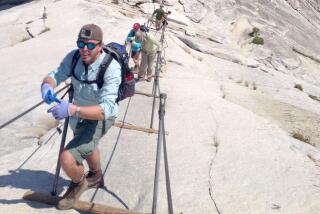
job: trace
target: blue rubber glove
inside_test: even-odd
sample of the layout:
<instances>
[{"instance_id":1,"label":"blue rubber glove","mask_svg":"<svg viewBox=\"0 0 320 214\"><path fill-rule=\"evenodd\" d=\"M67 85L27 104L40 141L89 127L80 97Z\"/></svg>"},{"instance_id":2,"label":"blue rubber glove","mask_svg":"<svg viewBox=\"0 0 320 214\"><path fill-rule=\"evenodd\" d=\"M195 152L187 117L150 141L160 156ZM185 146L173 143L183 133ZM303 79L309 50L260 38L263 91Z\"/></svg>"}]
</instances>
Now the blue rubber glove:
<instances>
[{"instance_id":1,"label":"blue rubber glove","mask_svg":"<svg viewBox=\"0 0 320 214\"><path fill-rule=\"evenodd\" d=\"M54 94L53 89L51 85L47 83L44 83L41 88L42 95L42 99L48 104L52 104L50 103L55 102L60 103L60 101Z\"/></svg>"},{"instance_id":2,"label":"blue rubber glove","mask_svg":"<svg viewBox=\"0 0 320 214\"><path fill-rule=\"evenodd\" d=\"M62 100L59 101L61 102L52 108L48 110L48 113L52 113L53 117L57 120L60 120L65 118L69 116L71 116L69 112L69 107L70 103L66 101Z\"/></svg>"}]
</instances>

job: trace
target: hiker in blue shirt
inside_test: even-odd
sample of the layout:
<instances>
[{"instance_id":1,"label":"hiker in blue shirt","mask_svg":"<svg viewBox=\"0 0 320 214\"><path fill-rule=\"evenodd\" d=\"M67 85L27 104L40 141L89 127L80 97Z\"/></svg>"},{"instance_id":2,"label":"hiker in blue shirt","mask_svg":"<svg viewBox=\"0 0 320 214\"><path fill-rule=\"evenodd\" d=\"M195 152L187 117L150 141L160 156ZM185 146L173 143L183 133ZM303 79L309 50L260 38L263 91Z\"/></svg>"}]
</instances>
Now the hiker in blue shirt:
<instances>
[{"instance_id":1,"label":"hiker in blue shirt","mask_svg":"<svg viewBox=\"0 0 320 214\"><path fill-rule=\"evenodd\" d=\"M73 139L69 142L59 158L63 169L67 175L71 178L71 182L67 191L57 205L57 209L70 209L79 198L83 192L89 188L95 188L104 186L103 176L101 168L99 151L97 145L99 140L108 130L113 124L118 112L118 106L116 102L118 95L118 89L121 82L121 68L118 62L113 59L107 69L104 75L104 80L102 88L98 88L96 83L90 84L81 81L89 80L96 80L100 65L107 54L103 50L103 34L101 28L93 24L83 25L78 35L77 44L81 59L76 62L74 73L75 77L70 73L73 56L77 50L74 50L67 54L57 69L51 72L45 77L41 86L42 97L45 102L49 104L54 102L53 89L61 83L70 77L74 92L74 97L73 104L61 99L54 108L49 110L55 119L59 120L70 117L70 125L74 133ZM89 167L89 172L85 174L83 163L85 159Z\"/></svg>"},{"instance_id":2,"label":"hiker in blue shirt","mask_svg":"<svg viewBox=\"0 0 320 214\"><path fill-rule=\"evenodd\" d=\"M134 68L133 72L136 73L138 72L139 68L139 60L141 49L141 34L140 27L141 27L139 23L135 23L130 31L127 36L126 43L126 44L129 43L131 44L131 53L130 53L134 63Z\"/></svg>"}]
</instances>

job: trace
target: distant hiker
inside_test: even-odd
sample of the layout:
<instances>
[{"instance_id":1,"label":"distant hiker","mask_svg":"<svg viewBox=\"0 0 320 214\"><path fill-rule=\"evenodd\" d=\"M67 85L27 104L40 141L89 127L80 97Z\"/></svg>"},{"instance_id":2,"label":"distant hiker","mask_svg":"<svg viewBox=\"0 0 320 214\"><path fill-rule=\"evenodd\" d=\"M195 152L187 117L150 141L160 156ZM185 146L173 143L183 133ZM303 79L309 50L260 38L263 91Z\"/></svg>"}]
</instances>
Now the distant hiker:
<instances>
[{"instance_id":1,"label":"distant hiker","mask_svg":"<svg viewBox=\"0 0 320 214\"><path fill-rule=\"evenodd\" d=\"M137 81L140 81L145 79L146 72L147 70L147 80L149 83L152 79L153 67L153 63L156 56L156 52L158 51L160 46L158 42L151 34L146 32L141 32L142 38L141 57L141 61L138 76Z\"/></svg>"},{"instance_id":2,"label":"distant hiker","mask_svg":"<svg viewBox=\"0 0 320 214\"><path fill-rule=\"evenodd\" d=\"M162 24L163 25L167 25L168 23L168 15L172 14L171 13L171 11L167 11L167 13L166 11L163 19Z\"/></svg>"},{"instance_id":3,"label":"distant hiker","mask_svg":"<svg viewBox=\"0 0 320 214\"><path fill-rule=\"evenodd\" d=\"M93 24L83 25L78 35L77 46L82 60L76 61L74 72L75 77L71 75L70 68L73 61L73 57L77 50L73 50L66 55L57 69L51 72L45 77L41 86L42 97L45 102L49 104L54 101L52 100L53 89L68 78L71 77L71 83L74 89L74 97L73 104L63 100L53 108L50 111L55 119L60 120L70 116L70 125L74 133L73 139L69 142L59 158L63 169L67 175L71 178L71 182L67 191L57 205L57 208L62 210L71 208L83 192L89 188L104 187L104 182L101 167L99 150L97 146L100 139L109 129L113 124L118 112L118 106L116 102L118 95L118 90L121 79L121 69L119 63L113 58L104 75L104 82L101 89L98 89L97 84L88 84L81 82L87 80L95 80L101 63L102 63L107 55L103 50L103 33L100 27ZM85 159L89 167L89 172L85 174L83 162Z\"/></svg>"},{"instance_id":4,"label":"distant hiker","mask_svg":"<svg viewBox=\"0 0 320 214\"><path fill-rule=\"evenodd\" d=\"M130 31L127 36L126 42L132 43L131 44L131 56L135 65L134 68L134 73L137 73L139 69L139 59L141 48L141 34L140 27L141 27L139 23L135 23Z\"/></svg>"},{"instance_id":5,"label":"distant hiker","mask_svg":"<svg viewBox=\"0 0 320 214\"><path fill-rule=\"evenodd\" d=\"M163 9L163 5L159 5L161 6L153 12L152 17L152 19L155 14L155 16L156 30L160 30L161 28L161 26L160 26L163 21L165 17L165 11Z\"/></svg>"},{"instance_id":6,"label":"distant hiker","mask_svg":"<svg viewBox=\"0 0 320 214\"><path fill-rule=\"evenodd\" d=\"M46 8L44 5L43 15L42 13L42 19L47 19L47 15Z\"/></svg>"}]
</instances>

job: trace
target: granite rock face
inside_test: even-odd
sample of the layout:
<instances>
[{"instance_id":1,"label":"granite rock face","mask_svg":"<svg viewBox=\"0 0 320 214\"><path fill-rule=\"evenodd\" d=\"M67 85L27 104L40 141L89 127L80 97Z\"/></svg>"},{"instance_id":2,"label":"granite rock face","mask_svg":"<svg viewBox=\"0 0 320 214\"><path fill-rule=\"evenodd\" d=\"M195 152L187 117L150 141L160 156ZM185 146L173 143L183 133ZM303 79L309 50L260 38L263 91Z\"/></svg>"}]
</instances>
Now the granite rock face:
<instances>
[{"instance_id":1,"label":"granite rock face","mask_svg":"<svg viewBox=\"0 0 320 214\"><path fill-rule=\"evenodd\" d=\"M196 0L184 1L164 1L167 10L179 10L179 14L183 14L190 19L189 30L187 26L186 32L197 30L192 34L193 40L197 39L195 35L207 37L208 41L197 40L205 46L211 46L210 43L215 42L223 43L224 47L228 46L228 50L233 49L236 55L242 55L257 60L263 65L276 70L286 73L291 73L292 69L296 73L300 70L306 67L299 57L302 55L312 60L317 60L320 53L320 43L317 42L320 36L320 3L316 0L305 1L301 0L277 0L273 1L265 0L218 0L202 1ZM264 45L258 45L252 44L253 37L249 35L255 27L259 29L259 35L264 41ZM169 18L174 21L175 17L173 12ZM139 4L143 5L144 1L140 1ZM139 1L128 1L137 3ZM202 48L197 50L202 52Z\"/></svg>"},{"instance_id":2,"label":"granite rock face","mask_svg":"<svg viewBox=\"0 0 320 214\"><path fill-rule=\"evenodd\" d=\"M320 182L320 108L319 0L296 1L274 0L166 0L164 10L173 12L168 16L169 23L166 29L162 55L165 62L161 68L160 91L168 94L165 118L165 129L170 134L166 135L174 213L224 213L241 214L246 213L319 214ZM0 104L1 108L0 123L4 122L41 100L39 88L43 77L50 71L56 68L65 55L75 48L79 29L83 24L96 23L104 30L105 42L123 42L134 22L146 23L161 1L141 0L110 1L92 0L48 0L36 1L0 10L0 28L4 33L0 35ZM60 213L54 207L41 207L37 204L19 203L26 189L50 192L60 144L60 135L51 136L62 123L58 124L47 111L50 106L42 105L39 109L0 131L2 146L0 153L0 196L5 203L0 204L1 213ZM81 200L104 204L116 207L128 206L132 210L150 214L152 202L157 135L149 134L113 127L99 143L101 153L102 167L106 170L105 179L110 194L101 190L95 195L94 190L85 192ZM120 103L118 120L139 127L149 126L152 100L148 97L137 95ZM168 213L164 173L161 169L157 213ZM138 91L151 93L153 85L143 80L136 85ZM253 44L253 29L259 28L257 33L264 41L263 45ZM60 186L60 192L67 187L68 176L62 171L63 181ZM162 32L151 28L149 33L159 40ZM43 19L44 3L47 9L47 20ZM154 129L159 120L155 117ZM68 209L67 214L76 212ZM73 136L69 131L68 140Z\"/></svg>"}]
</instances>

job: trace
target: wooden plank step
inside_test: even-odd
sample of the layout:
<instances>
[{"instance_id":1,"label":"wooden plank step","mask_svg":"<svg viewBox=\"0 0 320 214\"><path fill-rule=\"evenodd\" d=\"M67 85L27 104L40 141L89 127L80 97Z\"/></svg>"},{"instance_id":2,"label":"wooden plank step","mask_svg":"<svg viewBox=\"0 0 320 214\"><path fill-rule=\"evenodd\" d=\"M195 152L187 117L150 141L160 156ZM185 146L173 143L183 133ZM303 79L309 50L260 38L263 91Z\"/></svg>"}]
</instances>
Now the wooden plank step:
<instances>
[{"instance_id":1,"label":"wooden plank step","mask_svg":"<svg viewBox=\"0 0 320 214\"><path fill-rule=\"evenodd\" d=\"M74 209L82 211L94 213L115 214L141 214L141 213L128 210L119 208L115 208L110 206L87 202L82 201L78 201L74 204L73 209ZM50 205L56 206L61 197L57 196L51 196L51 195L38 192L31 191L27 191L23 196L23 199L43 203Z\"/></svg>"},{"instance_id":2,"label":"wooden plank step","mask_svg":"<svg viewBox=\"0 0 320 214\"><path fill-rule=\"evenodd\" d=\"M139 126L129 124L121 122L115 121L117 122L114 122L113 126L120 128L128 129L133 130L149 133L158 134L158 130L150 128L147 128ZM167 135L170 133L166 131L165 134Z\"/></svg>"}]
</instances>

